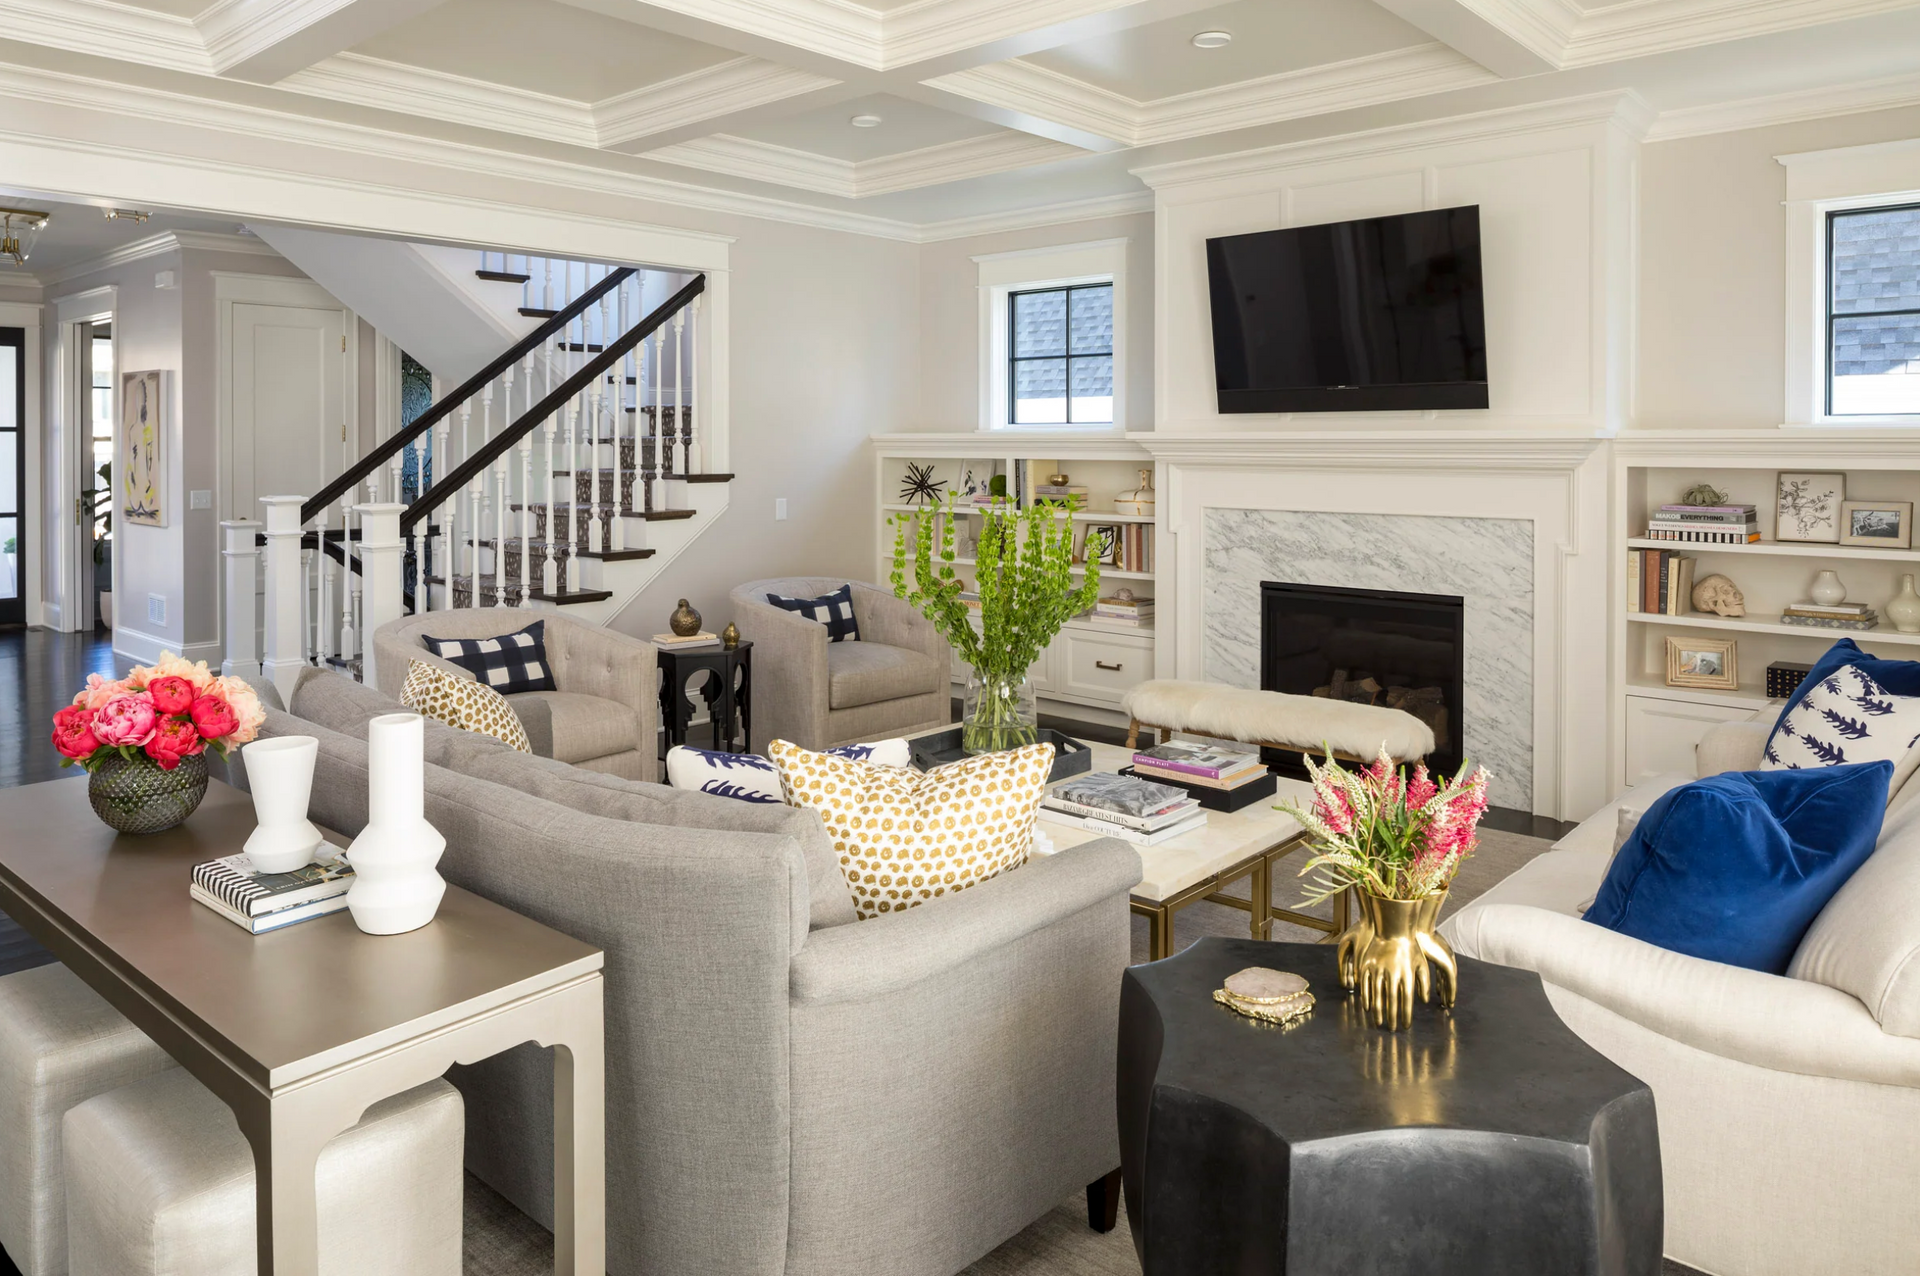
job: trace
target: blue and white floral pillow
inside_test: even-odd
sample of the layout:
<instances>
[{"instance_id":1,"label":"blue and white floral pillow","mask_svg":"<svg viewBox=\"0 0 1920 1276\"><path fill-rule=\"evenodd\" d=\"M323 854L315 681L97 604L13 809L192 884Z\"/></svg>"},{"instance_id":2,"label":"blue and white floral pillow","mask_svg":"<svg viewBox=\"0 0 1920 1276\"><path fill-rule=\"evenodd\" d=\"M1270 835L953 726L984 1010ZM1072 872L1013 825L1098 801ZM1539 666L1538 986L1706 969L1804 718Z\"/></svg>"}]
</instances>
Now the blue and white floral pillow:
<instances>
[{"instance_id":1,"label":"blue and white floral pillow","mask_svg":"<svg viewBox=\"0 0 1920 1276\"><path fill-rule=\"evenodd\" d=\"M778 770L772 761L759 755L727 753L677 746L669 750L666 761L670 786L753 803L780 804L783 799ZM833 756L897 767L910 766L910 747L904 738L874 743L847 745L825 751Z\"/></svg>"},{"instance_id":2,"label":"blue and white floral pillow","mask_svg":"<svg viewBox=\"0 0 1920 1276\"><path fill-rule=\"evenodd\" d=\"M1920 698L1893 694L1857 666L1844 666L1812 688L1777 725L1766 746L1762 770L1817 768L1886 760L1896 763L1896 780L1905 768L1900 765L1920 742Z\"/></svg>"}]
</instances>

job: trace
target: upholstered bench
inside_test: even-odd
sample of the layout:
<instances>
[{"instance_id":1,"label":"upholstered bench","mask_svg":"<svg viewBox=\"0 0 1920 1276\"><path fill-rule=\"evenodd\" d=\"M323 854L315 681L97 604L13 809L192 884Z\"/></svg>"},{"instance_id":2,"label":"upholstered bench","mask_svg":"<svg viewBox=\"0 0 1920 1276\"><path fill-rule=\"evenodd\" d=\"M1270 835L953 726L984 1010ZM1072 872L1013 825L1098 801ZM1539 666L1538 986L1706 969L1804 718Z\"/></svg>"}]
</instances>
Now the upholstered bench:
<instances>
[{"instance_id":1,"label":"upholstered bench","mask_svg":"<svg viewBox=\"0 0 1920 1276\"><path fill-rule=\"evenodd\" d=\"M1330 749L1339 758L1371 762L1383 746L1396 762L1414 762L1435 751L1435 735L1430 725L1403 709L1317 696L1305 696L1186 680L1160 679L1139 683L1124 696L1122 708L1130 717L1128 748L1137 747L1141 728L1154 729L1162 739L1180 732L1316 755Z\"/></svg>"},{"instance_id":2,"label":"upholstered bench","mask_svg":"<svg viewBox=\"0 0 1920 1276\"><path fill-rule=\"evenodd\" d=\"M68 1112L63 1125L70 1276L249 1276L257 1270L254 1157L226 1105L185 1071L174 1069L89 1100ZM436 1080L370 1107L360 1122L325 1146L318 1163L319 1270L327 1276L461 1276L464 1109L459 1093L446 1080Z\"/></svg>"},{"instance_id":3,"label":"upholstered bench","mask_svg":"<svg viewBox=\"0 0 1920 1276\"><path fill-rule=\"evenodd\" d=\"M64 966L56 963L0 978L0 1242L24 1276L60 1276L68 1271L66 1214L61 1145L62 1120L69 1109L96 1096L174 1067L171 1057Z\"/></svg>"}]
</instances>

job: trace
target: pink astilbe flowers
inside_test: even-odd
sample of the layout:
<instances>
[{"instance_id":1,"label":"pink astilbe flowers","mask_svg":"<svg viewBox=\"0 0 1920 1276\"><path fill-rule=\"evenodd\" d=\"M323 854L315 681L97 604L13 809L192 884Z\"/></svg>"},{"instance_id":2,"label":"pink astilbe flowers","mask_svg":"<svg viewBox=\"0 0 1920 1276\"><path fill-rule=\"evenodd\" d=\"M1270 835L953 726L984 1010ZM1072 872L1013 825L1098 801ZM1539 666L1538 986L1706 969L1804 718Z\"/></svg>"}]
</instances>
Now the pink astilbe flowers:
<instances>
[{"instance_id":1,"label":"pink astilbe flowers","mask_svg":"<svg viewBox=\"0 0 1920 1276\"><path fill-rule=\"evenodd\" d=\"M168 651L152 667L136 666L125 679L109 679L98 673L90 674L86 686L54 718L53 743L64 759L62 765L79 765L90 771L109 758L144 759L163 770L174 770L185 757L198 756L210 747L223 757L230 748L254 740L265 716L254 691L242 680L214 675L204 662L189 662Z\"/></svg>"},{"instance_id":2,"label":"pink astilbe flowers","mask_svg":"<svg viewBox=\"0 0 1920 1276\"><path fill-rule=\"evenodd\" d=\"M1396 769L1384 748L1369 766L1351 771L1329 756L1323 766L1307 758L1314 794L1310 807L1291 801L1276 808L1296 817L1315 839L1319 851L1303 868L1302 875L1314 874L1305 892L1309 902L1318 902L1352 886L1389 900L1418 900L1448 887L1459 864L1477 845L1477 827L1487 807L1488 770L1465 763L1451 780L1437 782L1422 763L1407 774Z\"/></svg>"}]
</instances>

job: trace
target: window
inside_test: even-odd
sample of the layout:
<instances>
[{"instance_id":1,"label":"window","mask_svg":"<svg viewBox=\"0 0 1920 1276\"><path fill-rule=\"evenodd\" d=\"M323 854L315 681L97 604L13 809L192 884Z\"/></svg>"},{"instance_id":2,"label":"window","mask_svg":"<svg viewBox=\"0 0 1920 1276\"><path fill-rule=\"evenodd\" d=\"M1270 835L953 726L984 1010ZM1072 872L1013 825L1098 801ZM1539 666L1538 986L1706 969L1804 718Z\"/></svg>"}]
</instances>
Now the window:
<instances>
[{"instance_id":1,"label":"window","mask_svg":"<svg viewBox=\"0 0 1920 1276\"><path fill-rule=\"evenodd\" d=\"M983 429L1112 430L1128 425L1125 391L1126 239L1103 241L979 256L980 334L980 420Z\"/></svg>"},{"instance_id":2,"label":"window","mask_svg":"<svg viewBox=\"0 0 1920 1276\"><path fill-rule=\"evenodd\" d=\"M1015 425L1049 425L1112 424L1113 416L1113 285L1109 282L1033 291L1014 292L1009 295L1010 352L1008 421Z\"/></svg>"},{"instance_id":3,"label":"window","mask_svg":"<svg viewBox=\"0 0 1920 1276\"><path fill-rule=\"evenodd\" d=\"M1920 203L1911 205L1830 212L1827 219L1826 279L1827 416L1836 417L1920 415Z\"/></svg>"}]
</instances>

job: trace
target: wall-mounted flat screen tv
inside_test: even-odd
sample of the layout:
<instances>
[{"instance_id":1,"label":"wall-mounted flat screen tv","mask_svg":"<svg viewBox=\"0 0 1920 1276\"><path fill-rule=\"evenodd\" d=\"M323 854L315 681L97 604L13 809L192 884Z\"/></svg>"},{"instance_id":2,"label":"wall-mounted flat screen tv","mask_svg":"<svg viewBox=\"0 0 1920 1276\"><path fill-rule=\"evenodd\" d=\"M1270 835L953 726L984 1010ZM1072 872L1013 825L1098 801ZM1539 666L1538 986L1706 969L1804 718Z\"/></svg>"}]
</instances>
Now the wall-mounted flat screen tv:
<instances>
[{"instance_id":1,"label":"wall-mounted flat screen tv","mask_svg":"<svg viewBox=\"0 0 1920 1276\"><path fill-rule=\"evenodd\" d=\"M1220 413L1253 413L1485 408L1489 405L1478 207L1460 207L1208 239L1207 248L1218 406Z\"/></svg>"}]
</instances>

